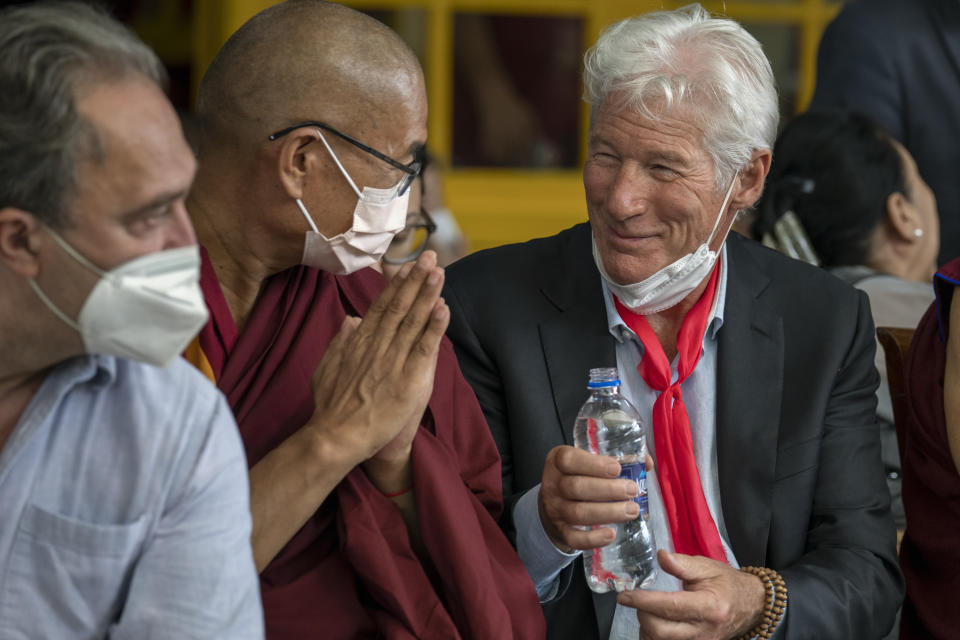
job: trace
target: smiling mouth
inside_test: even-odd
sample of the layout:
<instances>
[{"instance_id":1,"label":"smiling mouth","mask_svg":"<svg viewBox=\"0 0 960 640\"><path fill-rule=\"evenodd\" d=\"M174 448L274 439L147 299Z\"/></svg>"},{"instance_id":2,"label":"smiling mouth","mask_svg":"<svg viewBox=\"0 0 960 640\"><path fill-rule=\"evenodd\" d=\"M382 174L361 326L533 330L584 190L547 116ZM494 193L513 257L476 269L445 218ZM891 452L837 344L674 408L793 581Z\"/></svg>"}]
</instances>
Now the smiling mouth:
<instances>
[{"instance_id":1,"label":"smiling mouth","mask_svg":"<svg viewBox=\"0 0 960 640\"><path fill-rule=\"evenodd\" d=\"M610 233L611 238L614 242L629 243L638 243L654 239L659 237L659 234L651 233L635 233L625 234L611 228Z\"/></svg>"},{"instance_id":2,"label":"smiling mouth","mask_svg":"<svg viewBox=\"0 0 960 640\"><path fill-rule=\"evenodd\" d=\"M648 240L662 235L652 231L640 229L629 230L610 223L610 221L604 221L604 226L609 237L615 241L627 242Z\"/></svg>"}]
</instances>

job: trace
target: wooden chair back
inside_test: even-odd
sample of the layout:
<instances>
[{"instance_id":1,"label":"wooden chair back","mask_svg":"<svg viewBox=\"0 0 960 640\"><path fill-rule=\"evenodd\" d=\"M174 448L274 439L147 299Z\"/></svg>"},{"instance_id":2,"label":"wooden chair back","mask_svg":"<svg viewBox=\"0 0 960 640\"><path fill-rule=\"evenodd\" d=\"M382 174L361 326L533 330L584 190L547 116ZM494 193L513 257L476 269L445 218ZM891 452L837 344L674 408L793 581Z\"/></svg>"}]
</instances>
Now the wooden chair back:
<instances>
[{"instance_id":1,"label":"wooden chair back","mask_svg":"<svg viewBox=\"0 0 960 640\"><path fill-rule=\"evenodd\" d=\"M882 326L876 328L876 334L885 354L887 376L893 411L899 451L902 459L904 445L902 432L906 425L908 409L905 382L905 370L908 351L914 335L914 329L909 328L889 327Z\"/></svg>"}]
</instances>

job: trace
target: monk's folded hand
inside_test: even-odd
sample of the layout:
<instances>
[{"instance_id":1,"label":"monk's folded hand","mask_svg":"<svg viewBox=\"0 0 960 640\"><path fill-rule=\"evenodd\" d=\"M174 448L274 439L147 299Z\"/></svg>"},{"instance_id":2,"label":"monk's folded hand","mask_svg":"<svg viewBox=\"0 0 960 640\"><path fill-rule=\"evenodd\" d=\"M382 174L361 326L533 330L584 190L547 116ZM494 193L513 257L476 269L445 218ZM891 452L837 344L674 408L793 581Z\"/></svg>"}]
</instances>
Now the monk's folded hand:
<instances>
[{"instance_id":1,"label":"monk's folded hand","mask_svg":"<svg viewBox=\"0 0 960 640\"><path fill-rule=\"evenodd\" d=\"M636 609L641 631L641 640L686 639L720 640L738 636L755 627L760 621L765 600L765 587L758 577L734 569L728 565L705 557L671 553L659 550L658 559L661 569L683 581L683 590L676 592L638 590L620 593L617 599L618 603Z\"/></svg>"},{"instance_id":2,"label":"monk's folded hand","mask_svg":"<svg viewBox=\"0 0 960 640\"><path fill-rule=\"evenodd\" d=\"M449 310L440 296L443 283L443 270L436 266L436 255L427 250L413 263L406 265L374 302L362 320L347 318L331 343L313 376L315 411L307 426L338 447L355 465L373 459L373 463L365 467L373 482L379 486L379 478L392 485L400 474L409 474L409 457L413 441L432 391L439 346L449 321Z\"/></svg>"},{"instance_id":3,"label":"monk's folded hand","mask_svg":"<svg viewBox=\"0 0 960 640\"><path fill-rule=\"evenodd\" d=\"M599 525L630 521L638 515L639 507L632 499L638 492L637 482L618 478L621 467L614 458L597 455L566 445L553 448L548 454L544 466L538 501L539 514L545 531L556 547L566 552L578 549L591 549L603 546L613 541L615 533L612 528ZM588 526L596 527L591 530L584 530Z\"/></svg>"}]
</instances>

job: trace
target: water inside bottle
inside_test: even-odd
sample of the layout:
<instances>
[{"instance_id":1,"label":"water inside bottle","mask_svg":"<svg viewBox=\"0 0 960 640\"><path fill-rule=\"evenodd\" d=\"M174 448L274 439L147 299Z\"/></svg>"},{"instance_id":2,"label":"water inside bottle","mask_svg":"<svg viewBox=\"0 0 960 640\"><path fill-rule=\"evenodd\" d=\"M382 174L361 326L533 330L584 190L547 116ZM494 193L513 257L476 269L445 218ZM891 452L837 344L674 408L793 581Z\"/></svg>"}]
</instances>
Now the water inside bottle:
<instances>
[{"instance_id":1,"label":"water inside bottle","mask_svg":"<svg viewBox=\"0 0 960 640\"><path fill-rule=\"evenodd\" d=\"M641 508L639 517L630 522L607 525L617 532L613 542L605 547L583 553L588 585L594 592L603 593L611 590L622 591L646 587L652 583L656 573L655 546L650 528L645 477L645 443L639 446L637 441L643 439L643 430L637 418L617 406L603 411L596 419L581 415L575 428L575 437L580 435L578 445L592 452L617 458L621 465L621 477L638 482L639 494L635 499Z\"/></svg>"}]
</instances>

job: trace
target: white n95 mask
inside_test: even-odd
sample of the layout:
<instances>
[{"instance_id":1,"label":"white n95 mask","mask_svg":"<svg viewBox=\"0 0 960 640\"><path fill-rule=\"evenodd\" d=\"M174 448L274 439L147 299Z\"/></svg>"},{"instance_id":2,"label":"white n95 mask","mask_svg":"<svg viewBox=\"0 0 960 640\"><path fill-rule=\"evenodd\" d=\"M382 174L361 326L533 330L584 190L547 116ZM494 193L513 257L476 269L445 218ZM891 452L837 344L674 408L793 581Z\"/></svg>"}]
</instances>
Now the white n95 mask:
<instances>
[{"instance_id":1,"label":"white n95 mask","mask_svg":"<svg viewBox=\"0 0 960 640\"><path fill-rule=\"evenodd\" d=\"M709 275L715 264L719 253L709 249L709 245L727 208L737 176L735 175L731 182L713 227L707 239L692 253L687 254L638 283L623 285L614 282L605 269L594 238L592 236L592 249L595 262L608 287L621 303L631 310L641 315L654 314L674 306L690 294ZM724 233L724 238L729 231L729 227Z\"/></svg>"},{"instance_id":2,"label":"white n95 mask","mask_svg":"<svg viewBox=\"0 0 960 640\"><path fill-rule=\"evenodd\" d=\"M394 188L380 189L365 186L361 192L348 174L320 131L320 139L358 198L350 229L331 238L326 237L320 233L301 199L297 198L296 203L312 229L306 233L302 264L338 275L345 275L376 264L384 255L395 235L404 228L407 216L409 189L401 196L397 195L402 179Z\"/></svg>"},{"instance_id":3,"label":"white n95 mask","mask_svg":"<svg viewBox=\"0 0 960 640\"><path fill-rule=\"evenodd\" d=\"M98 275L99 279L84 303L76 321L70 318L52 302L33 279L29 280L31 286L50 310L81 335L86 353L113 355L164 367L181 353L207 321L208 313L199 284L200 272L199 248L195 245L152 253L126 262L109 271L104 271L92 263L52 230L48 229L51 235L68 254L85 268Z\"/></svg>"}]
</instances>

